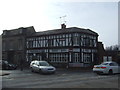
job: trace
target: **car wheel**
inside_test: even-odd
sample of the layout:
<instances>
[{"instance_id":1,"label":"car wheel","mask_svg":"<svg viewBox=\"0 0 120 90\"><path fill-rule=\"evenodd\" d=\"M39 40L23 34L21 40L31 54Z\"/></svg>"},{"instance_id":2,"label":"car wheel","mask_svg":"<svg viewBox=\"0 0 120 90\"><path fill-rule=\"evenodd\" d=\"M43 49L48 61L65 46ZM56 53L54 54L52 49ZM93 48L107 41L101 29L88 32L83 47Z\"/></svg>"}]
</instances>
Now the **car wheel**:
<instances>
[{"instance_id":1,"label":"car wheel","mask_svg":"<svg viewBox=\"0 0 120 90\"><path fill-rule=\"evenodd\" d=\"M54 70L53 74L57 73L55 72Z\"/></svg>"},{"instance_id":2,"label":"car wheel","mask_svg":"<svg viewBox=\"0 0 120 90\"><path fill-rule=\"evenodd\" d=\"M111 68L109 71L109 75L112 75L113 74L113 70Z\"/></svg>"},{"instance_id":3,"label":"car wheel","mask_svg":"<svg viewBox=\"0 0 120 90\"><path fill-rule=\"evenodd\" d=\"M101 75L103 73L97 72L97 75Z\"/></svg>"},{"instance_id":4,"label":"car wheel","mask_svg":"<svg viewBox=\"0 0 120 90\"><path fill-rule=\"evenodd\" d=\"M95 73L99 75L101 73L97 72Z\"/></svg>"},{"instance_id":5,"label":"car wheel","mask_svg":"<svg viewBox=\"0 0 120 90\"><path fill-rule=\"evenodd\" d=\"M40 75L42 72L40 68L39 71Z\"/></svg>"}]
</instances>

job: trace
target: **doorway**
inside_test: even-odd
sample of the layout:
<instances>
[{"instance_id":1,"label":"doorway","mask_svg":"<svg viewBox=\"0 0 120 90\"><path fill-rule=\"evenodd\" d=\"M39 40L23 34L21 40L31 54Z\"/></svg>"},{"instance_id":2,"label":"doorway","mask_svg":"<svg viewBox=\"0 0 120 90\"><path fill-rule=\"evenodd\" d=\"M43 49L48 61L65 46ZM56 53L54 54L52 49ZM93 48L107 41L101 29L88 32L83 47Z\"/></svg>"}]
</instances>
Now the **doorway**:
<instances>
[{"instance_id":1,"label":"doorway","mask_svg":"<svg viewBox=\"0 0 120 90\"><path fill-rule=\"evenodd\" d=\"M15 52L13 51L8 51L8 55L7 60L8 62L13 63L14 61L14 56Z\"/></svg>"}]
</instances>

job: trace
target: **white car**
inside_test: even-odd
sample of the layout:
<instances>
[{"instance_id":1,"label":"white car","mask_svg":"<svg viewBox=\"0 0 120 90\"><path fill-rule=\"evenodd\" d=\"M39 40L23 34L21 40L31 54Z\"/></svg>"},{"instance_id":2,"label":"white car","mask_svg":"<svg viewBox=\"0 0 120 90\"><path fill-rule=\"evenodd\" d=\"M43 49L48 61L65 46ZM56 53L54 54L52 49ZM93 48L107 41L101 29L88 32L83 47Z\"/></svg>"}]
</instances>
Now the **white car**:
<instances>
[{"instance_id":1,"label":"white car","mask_svg":"<svg viewBox=\"0 0 120 90\"><path fill-rule=\"evenodd\" d=\"M35 60L31 62L30 65L31 71L33 72L46 73L55 73L56 69L55 67L51 66L48 62L44 61L41 61Z\"/></svg>"},{"instance_id":2,"label":"white car","mask_svg":"<svg viewBox=\"0 0 120 90\"><path fill-rule=\"evenodd\" d=\"M109 62L103 62L102 64L98 65L94 65L93 69L93 73L94 72L98 74L111 74L120 73L120 67L117 63L112 61L107 61Z\"/></svg>"}]
</instances>

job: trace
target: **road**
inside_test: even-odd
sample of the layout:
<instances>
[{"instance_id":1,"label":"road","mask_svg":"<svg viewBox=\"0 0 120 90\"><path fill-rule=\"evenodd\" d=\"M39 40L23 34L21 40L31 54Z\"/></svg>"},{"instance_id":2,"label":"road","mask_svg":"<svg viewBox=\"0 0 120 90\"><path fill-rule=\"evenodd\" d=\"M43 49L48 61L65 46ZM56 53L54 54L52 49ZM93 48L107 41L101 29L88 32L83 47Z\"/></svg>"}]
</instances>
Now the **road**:
<instances>
[{"instance_id":1,"label":"road","mask_svg":"<svg viewBox=\"0 0 120 90\"><path fill-rule=\"evenodd\" d=\"M42 75L38 73L34 73L29 70L22 70L24 71L16 70L12 70L10 71L9 69L10 75L8 75L2 76L2 84L3 88L118 88L119 86L118 87L119 81L118 83L119 78L118 77L120 74L112 75L98 75L94 73L91 71L72 70L67 70L61 69L63 70L56 70L58 71L54 74L48 75Z\"/></svg>"}]
</instances>

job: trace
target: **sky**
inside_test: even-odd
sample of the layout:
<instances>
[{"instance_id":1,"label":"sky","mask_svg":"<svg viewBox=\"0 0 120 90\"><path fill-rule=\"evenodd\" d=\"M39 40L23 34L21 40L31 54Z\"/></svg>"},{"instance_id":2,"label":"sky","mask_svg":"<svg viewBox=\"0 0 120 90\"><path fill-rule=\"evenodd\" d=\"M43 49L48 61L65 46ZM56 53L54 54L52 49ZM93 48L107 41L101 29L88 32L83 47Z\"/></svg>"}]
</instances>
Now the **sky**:
<instances>
[{"instance_id":1,"label":"sky","mask_svg":"<svg viewBox=\"0 0 120 90\"><path fill-rule=\"evenodd\" d=\"M34 27L37 32L42 31L50 30L55 29L59 29L62 27L59 25L65 21L66 21L66 26L69 27L77 27L81 28L90 29L98 33L99 35L98 40L101 41L104 45L104 47L108 47L109 46L118 44L118 1L116 0L84 0L84 2L81 0L0 0L0 34L2 34L2 31L5 30L15 29L21 27L25 27L34 26ZM65 17L60 19L60 17L64 17L62 16L67 16Z\"/></svg>"}]
</instances>

